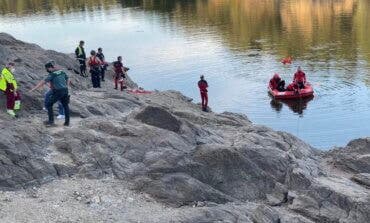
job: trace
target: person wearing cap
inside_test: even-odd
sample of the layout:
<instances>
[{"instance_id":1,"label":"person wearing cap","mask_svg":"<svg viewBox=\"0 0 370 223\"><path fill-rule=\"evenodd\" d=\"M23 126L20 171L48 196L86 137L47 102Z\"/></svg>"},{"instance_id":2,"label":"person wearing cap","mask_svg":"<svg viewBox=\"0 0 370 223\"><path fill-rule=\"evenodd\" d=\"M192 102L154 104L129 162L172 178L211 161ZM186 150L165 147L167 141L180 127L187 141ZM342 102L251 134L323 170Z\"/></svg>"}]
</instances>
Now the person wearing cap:
<instances>
[{"instance_id":1,"label":"person wearing cap","mask_svg":"<svg viewBox=\"0 0 370 223\"><path fill-rule=\"evenodd\" d=\"M85 41L81 40L75 51L76 59L79 61L80 65L80 75L84 77L87 77L86 70L86 54L84 48Z\"/></svg>"},{"instance_id":2,"label":"person wearing cap","mask_svg":"<svg viewBox=\"0 0 370 223\"><path fill-rule=\"evenodd\" d=\"M95 49L90 52L91 55L88 61L88 63L90 70L91 77L93 88L101 88L100 76L101 70L102 61L97 57Z\"/></svg>"},{"instance_id":3,"label":"person wearing cap","mask_svg":"<svg viewBox=\"0 0 370 223\"><path fill-rule=\"evenodd\" d=\"M101 81L104 82L105 80L105 73L107 69L108 65L109 64L105 61L105 57L103 53L103 49L102 48L98 48L98 53L96 55L100 60L102 64L101 63L101 68L100 72L101 76Z\"/></svg>"},{"instance_id":4,"label":"person wearing cap","mask_svg":"<svg viewBox=\"0 0 370 223\"><path fill-rule=\"evenodd\" d=\"M53 107L54 104L59 101L62 103L64 110L65 115L65 119L64 126L69 126L70 122L69 105L69 99L68 86L70 83L68 76L63 70L57 68L54 63L55 62L51 61L45 64L45 68L48 73L48 75L45 79L40 82L33 88L29 91L31 92L42 87L47 83L49 83L52 89L52 93L47 104L48 116L48 121L43 122L47 126L55 126L54 120Z\"/></svg>"},{"instance_id":5,"label":"person wearing cap","mask_svg":"<svg viewBox=\"0 0 370 223\"><path fill-rule=\"evenodd\" d=\"M200 92L202 103L202 109L203 111L207 111L208 105L208 84L206 80L205 80L203 75L200 76L200 81L198 82L198 86L200 90Z\"/></svg>"},{"instance_id":6,"label":"person wearing cap","mask_svg":"<svg viewBox=\"0 0 370 223\"><path fill-rule=\"evenodd\" d=\"M6 104L7 110L7 114L8 114L13 117L17 117L14 110L19 110L20 108L20 95L18 91L18 87L16 79L14 78L15 64L13 63L8 63L4 69L2 70L0 78L0 90L2 90L6 95L6 100L7 100Z\"/></svg>"}]
</instances>

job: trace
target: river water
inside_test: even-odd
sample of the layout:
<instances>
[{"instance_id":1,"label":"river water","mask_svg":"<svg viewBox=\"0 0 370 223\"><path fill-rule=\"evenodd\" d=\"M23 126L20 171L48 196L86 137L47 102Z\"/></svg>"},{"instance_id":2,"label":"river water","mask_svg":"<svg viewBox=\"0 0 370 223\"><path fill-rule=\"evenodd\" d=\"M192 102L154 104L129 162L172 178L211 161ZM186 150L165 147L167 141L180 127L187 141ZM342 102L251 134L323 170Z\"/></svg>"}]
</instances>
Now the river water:
<instances>
[{"instance_id":1,"label":"river water","mask_svg":"<svg viewBox=\"0 0 370 223\"><path fill-rule=\"evenodd\" d=\"M231 111L246 114L254 123L266 125L274 129L290 132L316 147L322 149L344 145L354 138L370 136L370 40L369 36L370 24L370 1L366 0L188 0L139 0L135 1L103 0L49 0L0 0L0 32L7 32L20 39L38 44L47 49L53 49L67 53L73 52L79 40L84 39L88 50L103 47L106 56L111 62L117 55L123 55L126 64L132 69L130 74L135 81L147 89L167 90L172 89L177 90L199 102L199 95L196 85L200 74L204 74L210 85L210 105L215 112ZM315 90L315 97L311 100L287 102L274 101L269 96L266 89L269 78L276 72L289 82L298 65L302 66ZM292 65L283 65L280 60L290 55L294 59Z\"/></svg>"}]
</instances>

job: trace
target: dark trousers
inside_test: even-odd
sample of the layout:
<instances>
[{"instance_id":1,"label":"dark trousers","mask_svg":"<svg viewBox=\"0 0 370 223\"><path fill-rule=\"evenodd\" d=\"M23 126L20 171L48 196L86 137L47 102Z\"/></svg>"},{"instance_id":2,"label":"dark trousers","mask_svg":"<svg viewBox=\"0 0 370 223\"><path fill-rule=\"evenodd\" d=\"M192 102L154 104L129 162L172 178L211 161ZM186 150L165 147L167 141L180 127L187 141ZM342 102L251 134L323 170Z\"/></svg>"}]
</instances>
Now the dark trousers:
<instances>
[{"instance_id":1,"label":"dark trousers","mask_svg":"<svg viewBox=\"0 0 370 223\"><path fill-rule=\"evenodd\" d=\"M106 69L107 68L103 67L101 69L101 81L105 81L105 75Z\"/></svg>"},{"instance_id":2,"label":"dark trousers","mask_svg":"<svg viewBox=\"0 0 370 223\"><path fill-rule=\"evenodd\" d=\"M101 87L100 76L100 69L96 68L95 69L91 69L90 71L91 75L91 79L93 87L94 88L99 88Z\"/></svg>"},{"instance_id":3,"label":"dark trousers","mask_svg":"<svg viewBox=\"0 0 370 223\"><path fill-rule=\"evenodd\" d=\"M53 89L52 91L51 89L47 91L44 96L44 106L46 109L49 102L50 98L53 93ZM64 109L62 104L59 100L58 102L58 111L59 115L63 115L64 117Z\"/></svg>"},{"instance_id":4,"label":"dark trousers","mask_svg":"<svg viewBox=\"0 0 370 223\"><path fill-rule=\"evenodd\" d=\"M281 92L285 91L285 82L286 81L282 80L278 83L277 90Z\"/></svg>"},{"instance_id":5,"label":"dark trousers","mask_svg":"<svg viewBox=\"0 0 370 223\"><path fill-rule=\"evenodd\" d=\"M114 78L115 88L116 89L118 89L118 84L120 84L120 90L123 91L124 89L124 79L120 77L115 76L117 77Z\"/></svg>"},{"instance_id":6,"label":"dark trousers","mask_svg":"<svg viewBox=\"0 0 370 223\"><path fill-rule=\"evenodd\" d=\"M54 122L53 105L57 102L59 101L61 102L64 109L65 117L65 125L69 125L70 120L69 103L69 98L68 89L59 89L57 90L53 90L48 102L47 106L49 123L51 124L55 123Z\"/></svg>"},{"instance_id":7,"label":"dark trousers","mask_svg":"<svg viewBox=\"0 0 370 223\"><path fill-rule=\"evenodd\" d=\"M200 95L201 93L202 107L203 109L207 109L208 105L208 93L206 92L201 92Z\"/></svg>"},{"instance_id":8,"label":"dark trousers","mask_svg":"<svg viewBox=\"0 0 370 223\"><path fill-rule=\"evenodd\" d=\"M86 76L84 77L88 76L86 74L86 64L85 59L79 58L78 61L79 59L80 67L80 75L82 76Z\"/></svg>"},{"instance_id":9,"label":"dark trousers","mask_svg":"<svg viewBox=\"0 0 370 223\"><path fill-rule=\"evenodd\" d=\"M6 103L7 105L7 109L10 110L14 110L15 102L15 101L20 100L20 96L19 92L16 92L16 94L14 94L15 90L13 84L7 84L7 87L5 92L7 101Z\"/></svg>"},{"instance_id":10,"label":"dark trousers","mask_svg":"<svg viewBox=\"0 0 370 223\"><path fill-rule=\"evenodd\" d=\"M301 89L305 88L304 82L297 82L299 88Z\"/></svg>"}]
</instances>

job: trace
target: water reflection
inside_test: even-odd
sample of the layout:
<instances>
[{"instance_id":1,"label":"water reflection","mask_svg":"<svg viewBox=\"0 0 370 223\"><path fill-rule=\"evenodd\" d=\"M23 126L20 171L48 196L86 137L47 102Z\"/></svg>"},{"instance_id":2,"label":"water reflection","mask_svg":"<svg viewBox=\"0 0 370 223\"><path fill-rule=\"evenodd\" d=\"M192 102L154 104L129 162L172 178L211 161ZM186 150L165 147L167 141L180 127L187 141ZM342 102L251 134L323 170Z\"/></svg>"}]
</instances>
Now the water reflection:
<instances>
[{"instance_id":1,"label":"water reflection","mask_svg":"<svg viewBox=\"0 0 370 223\"><path fill-rule=\"evenodd\" d=\"M55 13L61 15L72 12L86 11L90 11L104 9L108 9L115 5L117 1L113 0L58 0L47 0L49 1L41 0L0 0L0 13L4 15L11 14L21 17L37 14L53 15Z\"/></svg>"},{"instance_id":2,"label":"water reflection","mask_svg":"<svg viewBox=\"0 0 370 223\"><path fill-rule=\"evenodd\" d=\"M276 1L266 0L235 0L231 1L217 0L208 1L198 0L183 1L177 0L168 1L158 0L119 1L113 0L52 0L48 1L40 0L0 0L0 14L5 15L13 14L19 17L35 14L53 15L55 13L62 15L67 13L100 10L107 10L119 7L136 7L147 11L164 13L168 16L162 18L164 22L171 22L187 30L194 35L194 32L212 28L221 37L231 50L244 51L251 49L265 49L272 48L281 57L292 55L298 58L304 58L313 61L348 60L355 61L358 57L358 51L365 52L365 59L370 60L369 52L370 42L366 32L369 27L370 16L368 12L370 8L370 2L365 0L280 0Z\"/></svg>"},{"instance_id":3,"label":"water reflection","mask_svg":"<svg viewBox=\"0 0 370 223\"><path fill-rule=\"evenodd\" d=\"M303 112L306 108L307 110L308 103L313 100L314 96L310 97L301 99L293 100L283 100L271 99L270 104L273 109L278 112L281 112L283 105L288 106L290 110L297 114L299 114L302 118L303 116Z\"/></svg>"}]
</instances>

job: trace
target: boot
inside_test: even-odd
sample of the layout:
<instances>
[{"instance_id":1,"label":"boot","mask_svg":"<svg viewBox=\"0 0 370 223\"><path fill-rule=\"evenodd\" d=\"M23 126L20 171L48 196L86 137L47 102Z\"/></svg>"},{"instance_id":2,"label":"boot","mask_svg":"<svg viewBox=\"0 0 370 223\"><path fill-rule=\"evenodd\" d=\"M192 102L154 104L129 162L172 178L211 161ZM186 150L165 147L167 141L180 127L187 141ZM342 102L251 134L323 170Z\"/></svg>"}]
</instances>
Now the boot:
<instances>
[{"instance_id":1,"label":"boot","mask_svg":"<svg viewBox=\"0 0 370 223\"><path fill-rule=\"evenodd\" d=\"M44 127L56 127L55 123L52 123L48 121L45 121L42 123L46 126Z\"/></svg>"},{"instance_id":2,"label":"boot","mask_svg":"<svg viewBox=\"0 0 370 223\"><path fill-rule=\"evenodd\" d=\"M20 110L21 106L21 102L22 101L19 100L15 101L14 111L15 110Z\"/></svg>"},{"instance_id":3,"label":"boot","mask_svg":"<svg viewBox=\"0 0 370 223\"><path fill-rule=\"evenodd\" d=\"M15 118L16 116L15 112L13 111L15 110L7 110L7 115L8 113L11 117Z\"/></svg>"}]
</instances>

